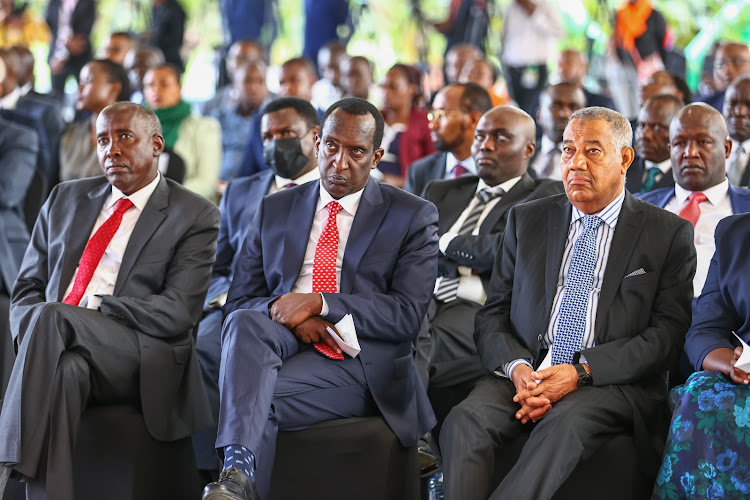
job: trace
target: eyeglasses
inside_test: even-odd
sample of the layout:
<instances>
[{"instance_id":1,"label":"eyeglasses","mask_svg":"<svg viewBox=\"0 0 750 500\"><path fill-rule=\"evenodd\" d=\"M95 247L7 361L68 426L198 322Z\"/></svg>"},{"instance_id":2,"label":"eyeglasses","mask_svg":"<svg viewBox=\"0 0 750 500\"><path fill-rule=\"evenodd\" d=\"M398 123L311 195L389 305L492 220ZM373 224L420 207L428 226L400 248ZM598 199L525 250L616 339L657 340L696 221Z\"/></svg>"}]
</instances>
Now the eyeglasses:
<instances>
[{"instance_id":1,"label":"eyeglasses","mask_svg":"<svg viewBox=\"0 0 750 500\"><path fill-rule=\"evenodd\" d=\"M713 65L714 69L721 69L727 66L739 66L750 62L750 59L742 58L732 58L734 59L716 60Z\"/></svg>"},{"instance_id":2,"label":"eyeglasses","mask_svg":"<svg viewBox=\"0 0 750 500\"><path fill-rule=\"evenodd\" d=\"M444 118L450 118L450 117L462 114L462 113L458 111L454 111L446 112L442 109L438 109L432 111L427 114L428 121L432 122L437 120L441 120Z\"/></svg>"}]
</instances>

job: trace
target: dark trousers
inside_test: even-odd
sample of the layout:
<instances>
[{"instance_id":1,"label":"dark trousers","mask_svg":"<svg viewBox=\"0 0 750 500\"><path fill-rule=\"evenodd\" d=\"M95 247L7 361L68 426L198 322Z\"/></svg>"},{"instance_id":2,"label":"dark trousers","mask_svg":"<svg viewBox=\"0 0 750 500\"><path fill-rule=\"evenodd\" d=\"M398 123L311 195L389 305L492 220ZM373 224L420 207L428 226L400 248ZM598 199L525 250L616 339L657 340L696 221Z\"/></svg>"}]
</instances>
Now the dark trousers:
<instances>
[{"instance_id":1,"label":"dark trousers","mask_svg":"<svg viewBox=\"0 0 750 500\"><path fill-rule=\"evenodd\" d=\"M39 306L21 342L0 416L0 463L13 464L12 468L31 479L26 484L28 499L73 500L73 454L81 414L88 404L138 403L140 354L136 332L95 311L59 303L46 303Z\"/></svg>"},{"instance_id":2,"label":"dark trousers","mask_svg":"<svg viewBox=\"0 0 750 500\"><path fill-rule=\"evenodd\" d=\"M539 93L547 86L548 71L545 63L540 65L518 66L512 66L504 65L503 70L507 83L509 93L511 98L517 103L520 108L534 116L534 109ZM523 81L524 72L528 69L537 72L538 78L533 86Z\"/></svg>"},{"instance_id":3,"label":"dark trousers","mask_svg":"<svg viewBox=\"0 0 750 500\"><path fill-rule=\"evenodd\" d=\"M208 313L200 322L196 340L196 351L213 418L212 426L196 433L192 436L197 468L203 470L215 470L221 468L221 463L216 452L215 444L216 440L220 398L218 385L221 359L221 334L223 315L221 309L215 309Z\"/></svg>"},{"instance_id":4,"label":"dark trousers","mask_svg":"<svg viewBox=\"0 0 750 500\"><path fill-rule=\"evenodd\" d=\"M299 342L289 330L260 313L249 310L238 310L227 316L222 333L222 353L219 383L221 394L217 448L239 444L250 450L256 458L256 485L261 498L268 496L278 430L300 430L323 421L341 418L372 416L377 414L377 408L369 391L360 359L346 356L343 361L330 360L308 346Z\"/></svg>"},{"instance_id":5,"label":"dark trousers","mask_svg":"<svg viewBox=\"0 0 750 500\"><path fill-rule=\"evenodd\" d=\"M512 401L515 391L511 380L489 376L480 380L467 399L453 409L443 425L440 442L443 456L445 499L477 500L494 499L549 499L564 482L580 461L589 457L611 436L633 428L633 411L618 386L586 387L573 391L557 402L538 424L521 424L514 416L520 406ZM495 463L495 450L523 432L530 432L530 436L516 464L496 489L492 492Z\"/></svg>"}]
</instances>

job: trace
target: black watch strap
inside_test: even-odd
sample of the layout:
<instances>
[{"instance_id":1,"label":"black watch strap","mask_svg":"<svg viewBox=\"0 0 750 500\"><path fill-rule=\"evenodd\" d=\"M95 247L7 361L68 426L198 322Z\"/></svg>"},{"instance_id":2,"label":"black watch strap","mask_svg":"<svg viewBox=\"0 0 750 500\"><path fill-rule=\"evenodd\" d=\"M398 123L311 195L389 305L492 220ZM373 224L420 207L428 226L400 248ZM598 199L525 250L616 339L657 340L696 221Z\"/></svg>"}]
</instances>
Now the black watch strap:
<instances>
[{"instance_id":1,"label":"black watch strap","mask_svg":"<svg viewBox=\"0 0 750 500\"><path fill-rule=\"evenodd\" d=\"M575 367L579 377L578 382L578 388L582 387L592 385L593 381L592 378L583 366L582 364L574 364L573 366Z\"/></svg>"}]
</instances>

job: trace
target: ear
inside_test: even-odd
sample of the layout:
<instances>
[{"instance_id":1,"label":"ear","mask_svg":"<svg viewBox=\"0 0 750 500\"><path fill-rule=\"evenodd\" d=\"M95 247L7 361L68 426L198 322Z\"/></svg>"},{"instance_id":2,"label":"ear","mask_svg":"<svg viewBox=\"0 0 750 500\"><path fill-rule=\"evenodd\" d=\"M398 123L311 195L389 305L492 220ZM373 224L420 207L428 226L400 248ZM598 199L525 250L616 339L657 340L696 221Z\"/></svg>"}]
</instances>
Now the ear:
<instances>
[{"instance_id":1,"label":"ear","mask_svg":"<svg viewBox=\"0 0 750 500\"><path fill-rule=\"evenodd\" d=\"M384 149L382 148L378 148L374 153L372 166L371 169L376 169L377 165L381 160L384 154Z\"/></svg>"},{"instance_id":2,"label":"ear","mask_svg":"<svg viewBox=\"0 0 750 500\"><path fill-rule=\"evenodd\" d=\"M314 153L316 157L316 159L319 153L319 147L321 140L319 130L316 130L315 134L314 135ZM318 129L317 125L315 129Z\"/></svg>"},{"instance_id":3,"label":"ear","mask_svg":"<svg viewBox=\"0 0 750 500\"><path fill-rule=\"evenodd\" d=\"M634 150L631 146L627 146L621 150L621 172L624 176L632 163L634 159L635 154Z\"/></svg>"},{"instance_id":4,"label":"ear","mask_svg":"<svg viewBox=\"0 0 750 500\"><path fill-rule=\"evenodd\" d=\"M536 145L534 141L529 141L526 145L524 152L525 152L525 158L529 158L528 159L532 158L534 154L536 149Z\"/></svg>"},{"instance_id":5,"label":"ear","mask_svg":"<svg viewBox=\"0 0 750 500\"><path fill-rule=\"evenodd\" d=\"M153 156L158 157L164 150L165 146L165 142L163 136L159 134L154 134L152 138L153 152Z\"/></svg>"},{"instance_id":6,"label":"ear","mask_svg":"<svg viewBox=\"0 0 750 500\"><path fill-rule=\"evenodd\" d=\"M732 150L733 144L731 140L727 139L725 142L725 158L729 158Z\"/></svg>"},{"instance_id":7,"label":"ear","mask_svg":"<svg viewBox=\"0 0 750 500\"><path fill-rule=\"evenodd\" d=\"M469 120L472 130L472 134L477 125L479 120L481 119L482 114L479 110L474 110L469 113Z\"/></svg>"}]
</instances>

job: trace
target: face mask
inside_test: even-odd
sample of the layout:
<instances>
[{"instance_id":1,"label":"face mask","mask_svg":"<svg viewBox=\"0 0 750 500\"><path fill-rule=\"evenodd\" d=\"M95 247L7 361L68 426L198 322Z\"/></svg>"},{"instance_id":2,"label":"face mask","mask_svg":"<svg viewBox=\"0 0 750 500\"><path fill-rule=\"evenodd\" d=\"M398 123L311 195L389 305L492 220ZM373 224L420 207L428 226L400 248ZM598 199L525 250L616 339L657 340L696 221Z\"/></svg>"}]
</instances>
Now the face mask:
<instances>
[{"instance_id":1,"label":"face mask","mask_svg":"<svg viewBox=\"0 0 750 500\"><path fill-rule=\"evenodd\" d=\"M276 175L288 179L294 179L307 164L309 160L303 153L301 147L300 138L294 137L295 138L278 139L264 144L263 151L263 155L264 161Z\"/></svg>"}]
</instances>

